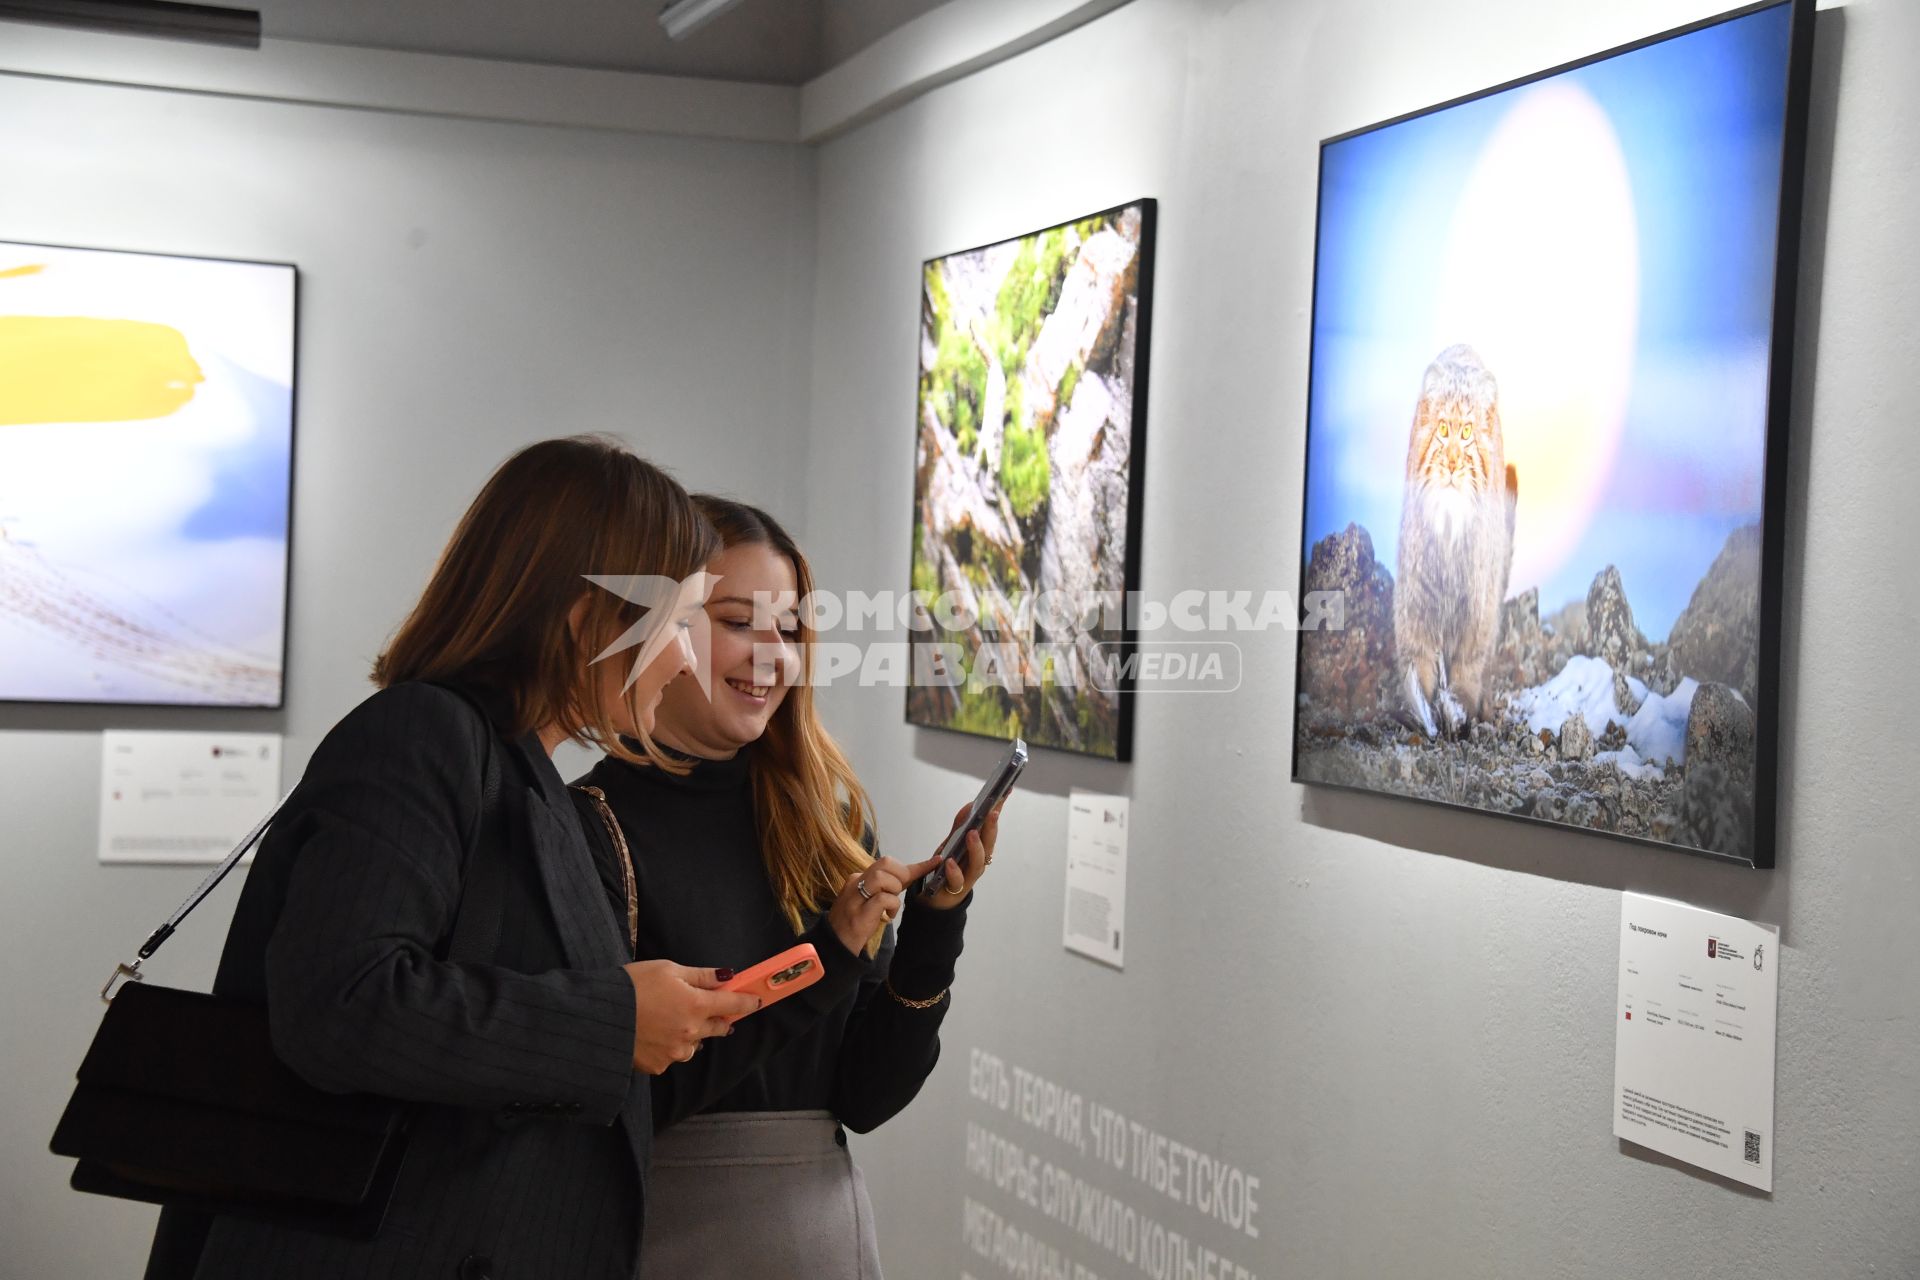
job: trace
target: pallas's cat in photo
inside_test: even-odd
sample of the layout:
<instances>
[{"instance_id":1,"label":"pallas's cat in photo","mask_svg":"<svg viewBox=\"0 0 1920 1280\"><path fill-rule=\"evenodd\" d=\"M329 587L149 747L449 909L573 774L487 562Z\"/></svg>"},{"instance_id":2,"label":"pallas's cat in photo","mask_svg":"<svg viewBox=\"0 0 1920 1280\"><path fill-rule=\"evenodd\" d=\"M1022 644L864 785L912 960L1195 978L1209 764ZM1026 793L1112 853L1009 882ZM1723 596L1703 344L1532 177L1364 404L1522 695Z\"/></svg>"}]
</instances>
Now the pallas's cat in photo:
<instances>
[{"instance_id":1,"label":"pallas's cat in photo","mask_svg":"<svg viewBox=\"0 0 1920 1280\"><path fill-rule=\"evenodd\" d=\"M1497 382L1472 346L1448 346L1426 369L1413 419L1407 462L1394 595L1394 627L1400 689L1408 714L1431 737L1460 735L1473 718L1485 719L1489 709L1486 670L1497 642L1512 559L1518 474L1505 461Z\"/></svg>"}]
</instances>

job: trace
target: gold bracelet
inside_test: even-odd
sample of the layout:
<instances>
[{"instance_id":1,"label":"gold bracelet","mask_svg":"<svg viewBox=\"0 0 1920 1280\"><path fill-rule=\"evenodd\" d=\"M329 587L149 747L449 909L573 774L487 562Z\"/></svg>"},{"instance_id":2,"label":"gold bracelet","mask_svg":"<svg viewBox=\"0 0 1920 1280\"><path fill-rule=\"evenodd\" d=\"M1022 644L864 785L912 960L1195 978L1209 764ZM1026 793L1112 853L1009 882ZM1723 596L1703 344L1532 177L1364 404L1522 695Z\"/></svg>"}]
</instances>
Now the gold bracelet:
<instances>
[{"instance_id":1,"label":"gold bracelet","mask_svg":"<svg viewBox=\"0 0 1920 1280\"><path fill-rule=\"evenodd\" d=\"M922 1010L934 1007L947 997L950 989L944 989L933 997L922 1000L911 999L903 996L892 986L890 975L883 980L886 990L890 997L900 1004L911 1009Z\"/></svg>"}]
</instances>

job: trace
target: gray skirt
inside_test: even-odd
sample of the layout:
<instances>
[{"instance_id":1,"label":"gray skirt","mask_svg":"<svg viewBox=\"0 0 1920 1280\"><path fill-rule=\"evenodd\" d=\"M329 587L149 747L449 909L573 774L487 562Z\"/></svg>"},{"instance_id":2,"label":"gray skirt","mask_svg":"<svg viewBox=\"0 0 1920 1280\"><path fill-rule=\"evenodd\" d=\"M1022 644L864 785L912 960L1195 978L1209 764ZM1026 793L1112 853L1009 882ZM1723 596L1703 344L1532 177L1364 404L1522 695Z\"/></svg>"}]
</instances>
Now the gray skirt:
<instances>
[{"instance_id":1,"label":"gray skirt","mask_svg":"<svg viewBox=\"0 0 1920 1280\"><path fill-rule=\"evenodd\" d=\"M836 1136L838 1125L828 1111L717 1113L683 1121L656 1137L647 1186L640 1280L734 1280L745 1275L768 1280L882 1280L872 1210L864 1180Z\"/></svg>"}]
</instances>

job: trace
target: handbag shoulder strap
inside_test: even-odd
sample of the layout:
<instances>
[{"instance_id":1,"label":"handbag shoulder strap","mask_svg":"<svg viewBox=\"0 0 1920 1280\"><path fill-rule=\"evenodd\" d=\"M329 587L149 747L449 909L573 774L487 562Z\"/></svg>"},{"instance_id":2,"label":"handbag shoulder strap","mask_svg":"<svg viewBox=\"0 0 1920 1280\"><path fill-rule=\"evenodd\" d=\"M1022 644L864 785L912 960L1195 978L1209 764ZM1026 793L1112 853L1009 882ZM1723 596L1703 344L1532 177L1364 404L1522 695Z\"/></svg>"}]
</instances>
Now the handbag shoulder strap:
<instances>
[{"instance_id":1,"label":"handbag shoulder strap","mask_svg":"<svg viewBox=\"0 0 1920 1280\"><path fill-rule=\"evenodd\" d=\"M461 895L443 958L469 962L489 960L498 944L504 902L503 859L497 854L498 833L486 819L498 809L502 790L497 735L484 708L471 694L456 685L435 683L464 700L482 719L484 730L482 798L472 840L464 855ZM142 981L141 965L159 950L183 922L259 842L293 796L290 789L139 947L134 963L118 965L101 992L103 1002L111 1003L114 991L122 981Z\"/></svg>"}]
</instances>

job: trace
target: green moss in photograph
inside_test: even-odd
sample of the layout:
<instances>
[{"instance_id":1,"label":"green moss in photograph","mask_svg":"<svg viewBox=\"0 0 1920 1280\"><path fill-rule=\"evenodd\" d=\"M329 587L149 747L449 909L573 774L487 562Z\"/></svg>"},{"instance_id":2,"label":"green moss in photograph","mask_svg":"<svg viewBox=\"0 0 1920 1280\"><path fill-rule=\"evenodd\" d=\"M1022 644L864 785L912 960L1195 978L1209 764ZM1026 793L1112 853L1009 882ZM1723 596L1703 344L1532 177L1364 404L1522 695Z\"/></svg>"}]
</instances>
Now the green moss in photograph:
<instances>
[{"instance_id":1,"label":"green moss in photograph","mask_svg":"<svg viewBox=\"0 0 1920 1280\"><path fill-rule=\"evenodd\" d=\"M946 325L951 314L951 302L944 280L944 275L938 264L929 264L924 271L924 286L927 304L934 318L936 329L935 336L937 341L940 335L939 329Z\"/></svg>"},{"instance_id":2,"label":"green moss in photograph","mask_svg":"<svg viewBox=\"0 0 1920 1280\"><path fill-rule=\"evenodd\" d=\"M1010 379L1024 363L1025 354L1042 321L1057 307L1067 269L1071 264L1071 253L1065 228L1057 228L1025 242L1005 278L995 305L999 324L998 345L1001 361Z\"/></svg>"},{"instance_id":3,"label":"green moss in photograph","mask_svg":"<svg viewBox=\"0 0 1920 1280\"><path fill-rule=\"evenodd\" d=\"M970 457L976 452L978 443L978 434L975 422L975 415L971 405L962 402L957 405L957 416L961 419L955 429L956 442L962 455Z\"/></svg>"},{"instance_id":4,"label":"green moss in photograph","mask_svg":"<svg viewBox=\"0 0 1920 1280\"><path fill-rule=\"evenodd\" d=\"M958 327L950 325L943 331L932 373L936 412L941 412L942 421L960 442L962 451L971 455L977 439L980 407L985 395L987 376L986 362L972 338Z\"/></svg>"},{"instance_id":5,"label":"green moss in photograph","mask_svg":"<svg viewBox=\"0 0 1920 1280\"><path fill-rule=\"evenodd\" d=\"M987 376L986 362L969 332L952 320L952 305L940 269L931 266L925 273L926 304L936 347L935 359L922 378L921 391L942 425L954 435L963 454L971 455L977 447L980 407L984 399Z\"/></svg>"},{"instance_id":6,"label":"green moss in photograph","mask_svg":"<svg viewBox=\"0 0 1920 1280\"><path fill-rule=\"evenodd\" d=\"M916 529L915 547L911 566L912 589L918 596L922 603L929 607L940 593L939 578L936 570L920 550L920 540Z\"/></svg>"},{"instance_id":7,"label":"green moss in photograph","mask_svg":"<svg viewBox=\"0 0 1920 1280\"><path fill-rule=\"evenodd\" d=\"M1080 240L1084 242L1112 224L1112 219L1103 215L1098 215L1081 220L1074 224L1074 229Z\"/></svg>"},{"instance_id":8,"label":"green moss in photograph","mask_svg":"<svg viewBox=\"0 0 1920 1280\"><path fill-rule=\"evenodd\" d=\"M1081 376L1082 368L1078 361L1069 364L1062 376L1056 392L1056 416L1065 410L1070 403Z\"/></svg>"},{"instance_id":9,"label":"green moss in photograph","mask_svg":"<svg viewBox=\"0 0 1920 1280\"><path fill-rule=\"evenodd\" d=\"M954 729L1008 739L1022 735L1022 720L1018 711L1006 708L1004 691L995 687L974 688L962 686L960 690L960 703L949 725Z\"/></svg>"},{"instance_id":10,"label":"green moss in photograph","mask_svg":"<svg viewBox=\"0 0 1920 1280\"><path fill-rule=\"evenodd\" d=\"M1003 439L1000 466L1000 484L1016 516L1024 520L1042 508L1048 499L1050 484L1050 465L1044 433L1040 429L1010 424Z\"/></svg>"}]
</instances>

